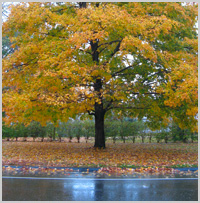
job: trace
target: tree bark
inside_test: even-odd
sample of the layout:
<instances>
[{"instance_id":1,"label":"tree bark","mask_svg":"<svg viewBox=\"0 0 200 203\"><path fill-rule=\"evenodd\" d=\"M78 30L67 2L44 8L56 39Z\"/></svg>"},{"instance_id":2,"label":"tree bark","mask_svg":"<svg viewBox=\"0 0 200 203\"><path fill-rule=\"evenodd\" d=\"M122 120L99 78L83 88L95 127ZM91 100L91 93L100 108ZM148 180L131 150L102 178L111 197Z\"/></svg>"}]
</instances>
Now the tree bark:
<instances>
[{"instance_id":1,"label":"tree bark","mask_svg":"<svg viewBox=\"0 0 200 203\"><path fill-rule=\"evenodd\" d=\"M55 141L55 136L56 128L54 126L53 133L53 141Z\"/></svg>"},{"instance_id":2,"label":"tree bark","mask_svg":"<svg viewBox=\"0 0 200 203\"><path fill-rule=\"evenodd\" d=\"M133 138L133 143L135 143L135 135Z\"/></svg>"},{"instance_id":3,"label":"tree bark","mask_svg":"<svg viewBox=\"0 0 200 203\"><path fill-rule=\"evenodd\" d=\"M101 104L95 103L95 143L94 147L101 148L105 148L105 141L104 124L104 116L103 105Z\"/></svg>"},{"instance_id":4,"label":"tree bark","mask_svg":"<svg viewBox=\"0 0 200 203\"><path fill-rule=\"evenodd\" d=\"M82 8L86 8L86 2L79 2L79 7Z\"/></svg>"},{"instance_id":5,"label":"tree bark","mask_svg":"<svg viewBox=\"0 0 200 203\"><path fill-rule=\"evenodd\" d=\"M168 137L165 137L165 143L168 143Z\"/></svg>"},{"instance_id":6,"label":"tree bark","mask_svg":"<svg viewBox=\"0 0 200 203\"><path fill-rule=\"evenodd\" d=\"M187 143L187 138L183 138L183 143Z\"/></svg>"},{"instance_id":7,"label":"tree bark","mask_svg":"<svg viewBox=\"0 0 200 203\"><path fill-rule=\"evenodd\" d=\"M80 137L78 135L77 140L77 142L80 143Z\"/></svg>"},{"instance_id":8,"label":"tree bark","mask_svg":"<svg viewBox=\"0 0 200 203\"><path fill-rule=\"evenodd\" d=\"M149 143L151 143L152 137L151 133L150 135L149 133Z\"/></svg>"},{"instance_id":9,"label":"tree bark","mask_svg":"<svg viewBox=\"0 0 200 203\"><path fill-rule=\"evenodd\" d=\"M113 143L115 144L116 140L115 136L113 139Z\"/></svg>"},{"instance_id":10,"label":"tree bark","mask_svg":"<svg viewBox=\"0 0 200 203\"><path fill-rule=\"evenodd\" d=\"M72 136L69 137L69 141L71 144L72 140Z\"/></svg>"},{"instance_id":11,"label":"tree bark","mask_svg":"<svg viewBox=\"0 0 200 203\"><path fill-rule=\"evenodd\" d=\"M98 96L100 100L99 102L95 102L95 143L94 147L103 148L105 148L105 141L104 124L104 115L105 113L103 107L103 103L101 94L100 90L102 89L102 83L101 79L96 79L96 82L94 86L95 91L97 91Z\"/></svg>"},{"instance_id":12,"label":"tree bark","mask_svg":"<svg viewBox=\"0 0 200 203\"><path fill-rule=\"evenodd\" d=\"M97 148L105 148L105 142L104 123L104 116L106 111L104 110L103 105L103 100L101 92L102 88L102 79L97 77L95 82L94 85L94 89L97 94L99 101L96 101L95 104L94 108L95 110L94 117L95 115L95 142L94 147ZM96 65L100 64L99 63L99 59L98 44L99 40L97 39L95 40L90 42L92 54L92 58Z\"/></svg>"},{"instance_id":13,"label":"tree bark","mask_svg":"<svg viewBox=\"0 0 200 203\"><path fill-rule=\"evenodd\" d=\"M142 135L142 143L144 143L144 137Z\"/></svg>"}]
</instances>

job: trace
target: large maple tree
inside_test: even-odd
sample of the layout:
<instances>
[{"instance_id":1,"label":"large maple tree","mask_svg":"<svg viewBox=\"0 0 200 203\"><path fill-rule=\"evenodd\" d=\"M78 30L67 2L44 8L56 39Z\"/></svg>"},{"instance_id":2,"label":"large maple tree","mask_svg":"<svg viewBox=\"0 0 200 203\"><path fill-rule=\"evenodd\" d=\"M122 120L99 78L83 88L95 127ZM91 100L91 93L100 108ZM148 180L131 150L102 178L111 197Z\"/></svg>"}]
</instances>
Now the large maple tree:
<instances>
[{"instance_id":1,"label":"large maple tree","mask_svg":"<svg viewBox=\"0 0 200 203\"><path fill-rule=\"evenodd\" d=\"M198 53L196 24L198 13L198 4L166 2L161 2L98 3L37 3L32 2L28 3L21 3L11 6L11 12L6 22L3 23L3 35L8 35L15 51L3 59L3 109L6 113L5 122L9 123L13 121L27 123L34 119L44 124L49 120L56 124L58 120L64 121L78 113L87 113L95 117L95 147L105 147L104 122L105 115L109 115L110 110L116 111L120 114L127 113L136 117L147 116L149 120L167 122L167 118L172 117L181 125L192 128L196 127L198 81L197 83L197 57Z\"/></svg>"}]
</instances>

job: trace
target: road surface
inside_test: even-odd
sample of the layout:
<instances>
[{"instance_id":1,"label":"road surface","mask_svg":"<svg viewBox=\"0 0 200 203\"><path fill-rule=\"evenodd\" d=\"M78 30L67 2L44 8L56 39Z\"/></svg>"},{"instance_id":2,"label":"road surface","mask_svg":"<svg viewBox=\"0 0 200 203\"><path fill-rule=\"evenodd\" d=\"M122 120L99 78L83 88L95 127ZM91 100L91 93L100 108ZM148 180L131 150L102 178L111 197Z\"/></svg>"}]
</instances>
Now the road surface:
<instances>
[{"instance_id":1,"label":"road surface","mask_svg":"<svg viewBox=\"0 0 200 203\"><path fill-rule=\"evenodd\" d=\"M193 177L165 178L100 178L95 177L85 178L79 178L75 177L69 178L43 177L20 177L4 176L2 180L2 197L3 201L147 201L198 201L198 179Z\"/></svg>"}]
</instances>

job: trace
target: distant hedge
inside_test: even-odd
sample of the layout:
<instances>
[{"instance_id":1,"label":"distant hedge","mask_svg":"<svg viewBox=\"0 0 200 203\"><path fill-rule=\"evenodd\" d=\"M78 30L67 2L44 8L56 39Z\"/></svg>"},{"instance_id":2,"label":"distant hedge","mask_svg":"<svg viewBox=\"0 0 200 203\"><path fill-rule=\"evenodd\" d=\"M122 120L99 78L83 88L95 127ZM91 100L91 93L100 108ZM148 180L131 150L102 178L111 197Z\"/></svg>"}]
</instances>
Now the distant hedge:
<instances>
[{"instance_id":1,"label":"distant hedge","mask_svg":"<svg viewBox=\"0 0 200 203\"><path fill-rule=\"evenodd\" d=\"M198 140L198 133L193 133L186 129L184 130L180 129L175 123L171 125L166 128L162 128L156 131L151 131L147 126L145 122L136 120L135 121L119 120L105 120L105 133L106 139L112 139L114 144L117 140L121 140L124 144L128 140L134 143L139 140L143 143L147 142L151 143L152 141L157 143L164 142L175 142L180 141L185 143L188 142L193 142ZM62 142L62 138L68 138L71 143L72 138L76 138L79 143L81 137L85 137L87 143L89 138L94 137L95 133L94 125L94 121L90 120L86 120L82 121L77 119L78 120L70 120L67 122L59 122L59 124L56 128L52 123L48 123L44 128L39 122L33 121L26 127L23 123L17 124L13 124L9 126L3 124L2 129L2 135L5 140L15 139L17 142L19 137L24 137L23 141L27 141L27 137L32 137L34 142L36 138L40 138L43 142L45 137L49 137L49 141L57 140Z\"/></svg>"}]
</instances>

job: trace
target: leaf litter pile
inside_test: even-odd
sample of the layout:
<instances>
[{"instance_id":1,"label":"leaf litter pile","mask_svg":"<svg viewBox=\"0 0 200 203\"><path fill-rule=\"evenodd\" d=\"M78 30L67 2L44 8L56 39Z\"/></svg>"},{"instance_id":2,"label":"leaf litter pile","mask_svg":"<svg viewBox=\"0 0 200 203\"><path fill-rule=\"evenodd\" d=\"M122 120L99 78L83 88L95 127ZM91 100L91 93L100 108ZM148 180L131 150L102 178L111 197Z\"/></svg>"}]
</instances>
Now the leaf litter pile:
<instances>
[{"instance_id":1,"label":"leaf litter pile","mask_svg":"<svg viewBox=\"0 0 200 203\"><path fill-rule=\"evenodd\" d=\"M106 149L95 149L91 143L59 143L51 142L53 143L27 142L3 142L2 147L2 156L3 174L9 174L13 175L19 173L25 175L29 174L62 175L69 175L74 172L78 176L79 168L87 168L81 175L88 174L92 168L97 168L96 171L92 171L97 175L111 176L114 174L120 176L124 175L143 174L164 174L183 173L174 168L187 167L197 167L198 163L198 147L197 143L183 144L184 143L152 144L134 144L130 143L122 144L114 144L108 143ZM186 171L189 176L191 171ZM194 172L197 174L198 171Z\"/></svg>"}]
</instances>

